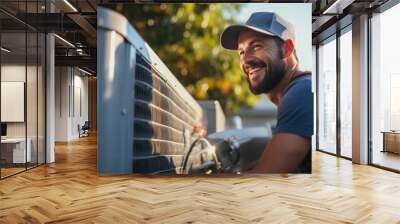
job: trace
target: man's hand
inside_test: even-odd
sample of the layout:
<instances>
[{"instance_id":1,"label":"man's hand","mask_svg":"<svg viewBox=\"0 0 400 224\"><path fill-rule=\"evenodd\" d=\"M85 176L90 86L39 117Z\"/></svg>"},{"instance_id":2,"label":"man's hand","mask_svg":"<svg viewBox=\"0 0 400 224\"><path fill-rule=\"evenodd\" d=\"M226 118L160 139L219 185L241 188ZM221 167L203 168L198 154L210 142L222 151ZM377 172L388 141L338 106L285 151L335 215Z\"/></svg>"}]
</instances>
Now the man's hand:
<instances>
[{"instance_id":1,"label":"man's hand","mask_svg":"<svg viewBox=\"0 0 400 224\"><path fill-rule=\"evenodd\" d=\"M308 150L310 150L311 140L301 136L293 134L285 133L273 134L272 138L267 145L264 151L260 160L255 168L249 172L256 173L289 173L294 172L297 167L303 160L307 154Z\"/></svg>"}]
</instances>

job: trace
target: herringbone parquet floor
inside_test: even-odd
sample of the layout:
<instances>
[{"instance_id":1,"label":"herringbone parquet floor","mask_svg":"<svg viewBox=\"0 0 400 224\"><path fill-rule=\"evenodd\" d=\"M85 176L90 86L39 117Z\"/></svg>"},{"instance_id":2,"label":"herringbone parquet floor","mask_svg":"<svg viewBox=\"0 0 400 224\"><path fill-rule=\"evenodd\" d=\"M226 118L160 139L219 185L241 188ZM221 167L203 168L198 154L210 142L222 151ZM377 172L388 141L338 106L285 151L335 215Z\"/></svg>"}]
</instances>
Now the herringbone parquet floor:
<instances>
[{"instance_id":1,"label":"herringbone parquet floor","mask_svg":"<svg viewBox=\"0 0 400 224\"><path fill-rule=\"evenodd\" d=\"M400 175L368 166L351 165L351 162L318 152L313 153L313 175L291 175L287 177L278 175L257 175L236 177L184 177L100 176L96 173L96 137L90 137L66 144L56 144L56 163L40 167L0 181L0 223L179 223L329 223L400 223Z\"/></svg>"}]
</instances>

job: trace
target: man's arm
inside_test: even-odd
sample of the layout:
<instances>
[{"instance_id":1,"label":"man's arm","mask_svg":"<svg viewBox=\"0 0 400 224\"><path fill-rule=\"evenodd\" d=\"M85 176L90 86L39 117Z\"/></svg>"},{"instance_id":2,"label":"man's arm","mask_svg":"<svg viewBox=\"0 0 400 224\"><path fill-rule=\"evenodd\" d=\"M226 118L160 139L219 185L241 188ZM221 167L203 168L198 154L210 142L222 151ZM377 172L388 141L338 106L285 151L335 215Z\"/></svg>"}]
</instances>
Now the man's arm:
<instances>
[{"instance_id":1,"label":"man's arm","mask_svg":"<svg viewBox=\"0 0 400 224\"><path fill-rule=\"evenodd\" d=\"M278 133L273 135L271 139L267 145L264 151L260 160L254 169L249 172L256 173L289 173L294 172L298 165L302 162L310 148L311 140L307 138L298 135L286 133Z\"/></svg>"}]
</instances>

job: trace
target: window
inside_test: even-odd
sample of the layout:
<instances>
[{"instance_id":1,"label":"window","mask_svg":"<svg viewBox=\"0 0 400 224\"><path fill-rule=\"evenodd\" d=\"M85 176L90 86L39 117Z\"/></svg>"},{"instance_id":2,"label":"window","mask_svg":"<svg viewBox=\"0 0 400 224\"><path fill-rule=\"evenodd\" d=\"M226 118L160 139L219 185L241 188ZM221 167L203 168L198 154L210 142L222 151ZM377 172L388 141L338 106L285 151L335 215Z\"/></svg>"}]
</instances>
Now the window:
<instances>
[{"instance_id":1,"label":"window","mask_svg":"<svg viewBox=\"0 0 400 224\"><path fill-rule=\"evenodd\" d=\"M333 36L331 41L319 46L318 51L318 114L319 118L318 127L319 132L318 139L318 147L320 150L332 153L336 153L336 41Z\"/></svg>"},{"instance_id":2,"label":"window","mask_svg":"<svg viewBox=\"0 0 400 224\"><path fill-rule=\"evenodd\" d=\"M340 154L345 157L352 158L352 36L351 27L348 27L351 29L340 36Z\"/></svg>"},{"instance_id":3,"label":"window","mask_svg":"<svg viewBox=\"0 0 400 224\"><path fill-rule=\"evenodd\" d=\"M384 138L385 133L397 135L400 140L400 133L390 133L393 131L400 131L400 105L399 101L400 91L400 70L398 58L398 54L400 51L400 44L398 41L400 38L400 31L396 28L400 19L400 5L397 5L384 12L373 16L371 20L372 37L371 56L372 62L371 66L372 70L371 77L371 117L372 163L376 165L387 167L393 169L400 170L400 149L398 153L393 153L393 150L389 150L384 144L391 144L391 140L387 141ZM400 145L393 147L399 149Z\"/></svg>"}]
</instances>

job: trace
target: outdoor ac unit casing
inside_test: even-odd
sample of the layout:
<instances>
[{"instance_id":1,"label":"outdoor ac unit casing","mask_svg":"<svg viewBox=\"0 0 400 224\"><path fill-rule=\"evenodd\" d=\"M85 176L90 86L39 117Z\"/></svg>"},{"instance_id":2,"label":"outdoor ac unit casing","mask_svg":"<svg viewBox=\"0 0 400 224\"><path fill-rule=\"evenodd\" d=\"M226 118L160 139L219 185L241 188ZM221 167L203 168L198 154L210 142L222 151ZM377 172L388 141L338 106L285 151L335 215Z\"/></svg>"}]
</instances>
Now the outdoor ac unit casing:
<instances>
[{"instance_id":1,"label":"outdoor ac unit casing","mask_svg":"<svg viewBox=\"0 0 400 224\"><path fill-rule=\"evenodd\" d=\"M202 110L199 105L164 64L150 47L140 36L124 16L106 8L98 7L98 68L98 173L174 173L179 172L183 156L189 145L194 140L189 137L193 126L202 122Z\"/></svg>"}]
</instances>

